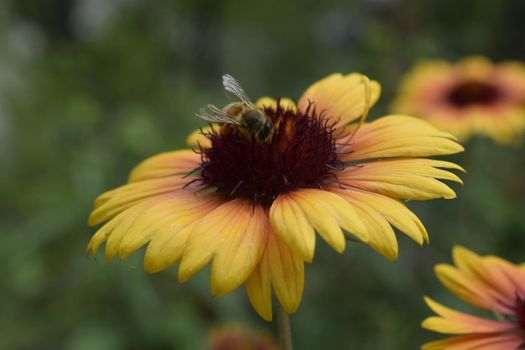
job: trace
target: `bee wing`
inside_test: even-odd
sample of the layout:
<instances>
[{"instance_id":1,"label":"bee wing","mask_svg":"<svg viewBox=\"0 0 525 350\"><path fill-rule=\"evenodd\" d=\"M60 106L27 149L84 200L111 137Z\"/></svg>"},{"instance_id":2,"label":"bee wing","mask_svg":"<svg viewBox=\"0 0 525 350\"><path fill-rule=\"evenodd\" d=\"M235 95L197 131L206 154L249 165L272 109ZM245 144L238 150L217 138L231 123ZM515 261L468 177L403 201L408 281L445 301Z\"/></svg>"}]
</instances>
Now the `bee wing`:
<instances>
[{"instance_id":1,"label":"bee wing","mask_svg":"<svg viewBox=\"0 0 525 350\"><path fill-rule=\"evenodd\" d=\"M255 107L243 89L238 81L229 74L225 74L223 77L223 85L228 95L230 95L235 99L239 100L245 103L250 107L253 108Z\"/></svg>"},{"instance_id":2,"label":"bee wing","mask_svg":"<svg viewBox=\"0 0 525 350\"><path fill-rule=\"evenodd\" d=\"M195 115L199 118L205 121L213 123L218 123L236 125L241 125L238 121L234 119L229 117L223 113L221 109L211 104L209 104L204 107L200 109L200 111Z\"/></svg>"}]
</instances>

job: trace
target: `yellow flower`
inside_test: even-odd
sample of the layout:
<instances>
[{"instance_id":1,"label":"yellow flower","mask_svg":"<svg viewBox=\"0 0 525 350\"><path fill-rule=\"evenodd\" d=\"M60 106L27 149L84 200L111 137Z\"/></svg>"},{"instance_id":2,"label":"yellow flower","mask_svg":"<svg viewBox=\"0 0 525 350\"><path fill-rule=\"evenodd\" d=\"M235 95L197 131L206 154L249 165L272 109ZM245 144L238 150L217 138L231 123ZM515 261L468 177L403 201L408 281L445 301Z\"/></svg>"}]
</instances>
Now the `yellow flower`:
<instances>
[{"instance_id":1,"label":"yellow flower","mask_svg":"<svg viewBox=\"0 0 525 350\"><path fill-rule=\"evenodd\" d=\"M256 103L273 123L271 139L261 142L230 125L214 126L189 136L188 141L198 145L196 151L183 150L164 153L145 160L132 171L127 184L98 196L89 220L90 226L106 222L93 237L88 248L94 255L102 243L106 242L106 258L111 261L117 254L121 260L147 244L144 260L144 269L151 273L160 271L179 261L179 281L184 282L211 262L211 287L213 295L223 295L244 284L251 303L260 315L268 321L272 318L272 290L285 311L292 314L301 302L304 280L304 263L313 261L317 234L338 252L344 252L347 239L363 242L391 260L397 259L398 248L393 226L408 235L420 245L429 240L421 221L404 205L403 200L423 200L455 197L454 191L439 180L462 181L447 169L462 170L459 166L446 161L426 159L427 156L452 154L464 150L450 134L440 131L420 119L399 115L388 116L370 123L362 123L368 110L379 98L380 84L356 73L347 75L333 74L310 86L296 104L292 100L264 98Z\"/></svg>"},{"instance_id":2,"label":"yellow flower","mask_svg":"<svg viewBox=\"0 0 525 350\"><path fill-rule=\"evenodd\" d=\"M404 113L413 114L424 118L441 129L452 133L462 141L466 141L473 135L482 135L487 136L498 142L505 143L514 143L525 129L525 64L517 62L506 62L498 64L494 64L484 57L475 56L466 58L454 64L439 60L430 60L419 63L407 74L402 83L398 96L393 105L393 110L397 113Z\"/></svg>"},{"instance_id":3,"label":"yellow flower","mask_svg":"<svg viewBox=\"0 0 525 350\"><path fill-rule=\"evenodd\" d=\"M492 320L470 315L450 309L436 302L429 298L425 298L426 303L438 316L430 317L423 321L422 326L426 329L441 333L459 335L423 345L421 350L518 350L525 344L525 265L516 265L495 256L489 256L481 257L464 247L455 247L453 251L453 258L455 266L440 264L436 266L435 271L439 279L451 292L464 301L476 307L493 312L498 320Z\"/></svg>"}]
</instances>

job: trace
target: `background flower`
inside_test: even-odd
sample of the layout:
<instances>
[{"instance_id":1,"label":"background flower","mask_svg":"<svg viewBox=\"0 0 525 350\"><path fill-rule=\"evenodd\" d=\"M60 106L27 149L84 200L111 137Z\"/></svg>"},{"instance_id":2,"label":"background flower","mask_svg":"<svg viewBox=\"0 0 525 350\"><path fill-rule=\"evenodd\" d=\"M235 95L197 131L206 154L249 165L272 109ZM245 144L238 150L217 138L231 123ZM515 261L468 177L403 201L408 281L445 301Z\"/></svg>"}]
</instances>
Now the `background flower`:
<instances>
[{"instance_id":1,"label":"background flower","mask_svg":"<svg viewBox=\"0 0 525 350\"><path fill-rule=\"evenodd\" d=\"M263 331L263 330L239 324L221 324L213 327L208 336L208 341L207 350L278 350L278 347L275 341L270 334Z\"/></svg>"},{"instance_id":2,"label":"background flower","mask_svg":"<svg viewBox=\"0 0 525 350\"><path fill-rule=\"evenodd\" d=\"M456 63L450 63L440 60L429 60L420 62L406 75L400 88L398 96L393 105L394 112L407 113L422 117L439 127L450 132L465 142L472 134L485 135L499 142L506 143L515 142L525 129L525 64L518 62L505 62L494 64L484 57L467 57Z\"/></svg>"},{"instance_id":3,"label":"background flower","mask_svg":"<svg viewBox=\"0 0 525 350\"><path fill-rule=\"evenodd\" d=\"M442 264L436 266L435 271L439 279L451 292L464 301L476 307L492 312L497 320L473 316L446 307L428 298L424 298L428 305L438 316L430 317L423 321L422 326L426 329L445 334L460 334L457 336L432 342L422 346L423 350L479 349L494 350L500 349L517 350L525 344L525 270L524 265L516 265L495 256L481 257L466 248L456 246L453 251L454 266Z\"/></svg>"}]
</instances>

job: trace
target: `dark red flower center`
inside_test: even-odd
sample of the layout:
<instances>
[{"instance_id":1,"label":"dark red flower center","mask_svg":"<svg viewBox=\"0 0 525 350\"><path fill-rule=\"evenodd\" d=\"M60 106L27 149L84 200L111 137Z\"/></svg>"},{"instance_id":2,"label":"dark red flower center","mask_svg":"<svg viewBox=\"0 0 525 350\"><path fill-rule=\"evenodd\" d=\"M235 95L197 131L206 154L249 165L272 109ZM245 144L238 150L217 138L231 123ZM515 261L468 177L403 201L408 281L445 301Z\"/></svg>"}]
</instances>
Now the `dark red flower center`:
<instances>
[{"instance_id":1,"label":"dark red flower center","mask_svg":"<svg viewBox=\"0 0 525 350\"><path fill-rule=\"evenodd\" d=\"M497 99L501 97L501 91L496 86L486 83L474 81L469 81L467 82L462 82L453 88L446 97L448 102L460 108L478 104L485 105L494 103Z\"/></svg>"},{"instance_id":2,"label":"dark red flower center","mask_svg":"<svg viewBox=\"0 0 525 350\"><path fill-rule=\"evenodd\" d=\"M273 133L270 139L262 142L232 126L223 126L220 131L207 134L212 147L201 150L202 162L200 170L202 182L208 187L216 188L219 192L231 197L244 197L259 203L270 204L279 194L299 188L322 188L327 184L338 180L334 172L343 169L343 164L338 158L336 150L336 130L333 121L326 117L318 115L312 107L303 113L280 107L276 109L266 107L265 111L273 125Z\"/></svg>"}]
</instances>

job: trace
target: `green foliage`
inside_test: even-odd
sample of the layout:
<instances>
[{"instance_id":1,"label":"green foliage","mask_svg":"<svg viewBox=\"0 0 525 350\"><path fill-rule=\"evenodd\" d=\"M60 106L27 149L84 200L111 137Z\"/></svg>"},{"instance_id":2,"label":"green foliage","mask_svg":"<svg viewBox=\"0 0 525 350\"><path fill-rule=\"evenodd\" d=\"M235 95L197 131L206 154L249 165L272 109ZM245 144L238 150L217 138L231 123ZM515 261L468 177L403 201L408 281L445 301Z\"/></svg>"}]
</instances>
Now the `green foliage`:
<instances>
[{"instance_id":1,"label":"green foliage","mask_svg":"<svg viewBox=\"0 0 525 350\"><path fill-rule=\"evenodd\" d=\"M308 85L332 71L360 71L380 81L385 89L379 105L371 111L371 118L380 116L389 104L400 78L409 66L424 56L454 59L467 54L485 54L494 59L525 59L523 1L441 1L389 0L305 2L297 3L272 0L258 3L197 1L51 0L42 2L5 0L5 11L0 12L0 271L0 349L116 350L121 349L197 349L204 346L207 333L212 324L233 320L273 329L254 314L242 290L218 299L209 297L207 270L182 287L176 280L176 268L152 276L142 272L141 251L125 262L107 264L101 255L95 261L83 253L93 230L85 225L94 197L100 193L125 182L128 171L141 160L159 152L183 147L186 135L201 124L193 115L204 103L223 101L219 76L226 71L237 77L252 95L286 95L297 98ZM450 261L451 246L460 243L480 252L497 254L517 262L523 260L525 224L524 148L506 148L478 138L467 145L467 152L454 158L467 169L464 188L456 187L459 200L409 204L425 222L431 237L431 246L422 248L400 236L400 260L393 264L363 247L352 243L341 257L322 244L313 265L307 266L305 297L299 310L292 318L296 349L413 349L435 336L420 329L419 322L430 313L421 300L426 293L444 302L454 302L432 274L433 264Z\"/></svg>"}]
</instances>

